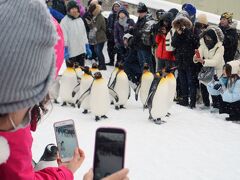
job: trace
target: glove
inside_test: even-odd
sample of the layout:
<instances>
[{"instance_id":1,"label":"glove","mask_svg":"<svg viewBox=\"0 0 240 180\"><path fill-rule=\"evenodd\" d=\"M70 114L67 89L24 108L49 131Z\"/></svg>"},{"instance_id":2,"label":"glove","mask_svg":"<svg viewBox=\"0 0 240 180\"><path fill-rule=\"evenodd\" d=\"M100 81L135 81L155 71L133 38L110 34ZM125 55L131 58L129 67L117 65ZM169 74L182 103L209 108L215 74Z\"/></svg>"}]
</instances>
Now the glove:
<instances>
[{"instance_id":1,"label":"glove","mask_svg":"<svg viewBox=\"0 0 240 180\"><path fill-rule=\"evenodd\" d=\"M64 49L64 56L65 60L68 60L69 58L69 51L67 46L65 46Z\"/></svg>"},{"instance_id":2,"label":"glove","mask_svg":"<svg viewBox=\"0 0 240 180\"><path fill-rule=\"evenodd\" d=\"M220 91L222 89L222 85L220 84L215 84L213 88L218 91Z\"/></svg>"},{"instance_id":3,"label":"glove","mask_svg":"<svg viewBox=\"0 0 240 180\"><path fill-rule=\"evenodd\" d=\"M216 81L220 81L219 80L216 74L215 74L213 78L215 82Z\"/></svg>"},{"instance_id":4,"label":"glove","mask_svg":"<svg viewBox=\"0 0 240 180\"><path fill-rule=\"evenodd\" d=\"M90 48L89 44L84 45L86 46L86 55L88 59L91 59L92 57L92 52Z\"/></svg>"}]
</instances>

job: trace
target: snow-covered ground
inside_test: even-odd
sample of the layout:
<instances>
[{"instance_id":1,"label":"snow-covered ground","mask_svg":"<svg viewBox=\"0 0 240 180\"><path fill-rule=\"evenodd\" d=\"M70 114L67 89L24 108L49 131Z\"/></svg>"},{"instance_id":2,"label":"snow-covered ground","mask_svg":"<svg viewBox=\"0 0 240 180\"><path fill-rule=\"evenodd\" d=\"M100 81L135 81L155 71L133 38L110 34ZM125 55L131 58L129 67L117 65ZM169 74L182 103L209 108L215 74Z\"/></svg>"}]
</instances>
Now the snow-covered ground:
<instances>
[{"instance_id":1,"label":"snow-covered ground","mask_svg":"<svg viewBox=\"0 0 240 180\"><path fill-rule=\"evenodd\" d=\"M84 115L80 112L84 110L70 107L64 107L54 104L52 111L48 118L42 121L37 130L33 135L34 139L32 148L34 161L38 161L42 154L46 145L50 143L56 143L53 127L53 123L61 120L72 119L75 121L79 145L85 152L86 158L82 166L75 174L75 179L81 180L83 176L93 165L93 155L95 131L98 127L105 126L124 128L127 132L125 167L130 169L129 177L133 180L239 180L240 176L240 170L239 166L240 160L240 124L224 121L226 115L212 114L208 111L202 111L197 108L193 110L174 104L170 111L172 115L164 120L168 123L160 125L154 124L148 120L148 110L143 111L142 105L140 101L136 102L132 92L132 95L126 106L126 109L116 111L112 105L107 116L110 118L95 122L93 114ZM103 72L105 77L109 77L113 67L108 67L108 71Z\"/></svg>"}]
</instances>

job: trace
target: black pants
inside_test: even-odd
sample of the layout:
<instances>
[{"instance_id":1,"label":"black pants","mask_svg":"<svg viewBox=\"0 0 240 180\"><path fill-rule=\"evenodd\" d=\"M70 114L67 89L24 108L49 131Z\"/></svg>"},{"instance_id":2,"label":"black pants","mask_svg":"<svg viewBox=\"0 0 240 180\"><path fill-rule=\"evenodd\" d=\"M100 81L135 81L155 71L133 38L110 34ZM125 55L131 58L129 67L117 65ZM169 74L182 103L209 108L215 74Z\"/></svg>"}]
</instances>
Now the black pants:
<instances>
[{"instance_id":1,"label":"black pants","mask_svg":"<svg viewBox=\"0 0 240 180\"><path fill-rule=\"evenodd\" d=\"M68 67L72 67L76 64L80 66L84 66L85 64L85 53L81 54L77 56L69 58L70 59L66 61L66 66Z\"/></svg>"},{"instance_id":2,"label":"black pants","mask_svg":"<svg viewBox=\"0 0 240 180\"><path fill-rule=\"evenodd\" d=\"M218 108L218 110L221 106L221 105L223 102L221 95L217 95L219 96L212 96L212 104L213 108Z\"/></svg>"},{"instance_id":3,"label":"black pants","mask_svg":"<svg viewBox=\"0 0 240 180\"><path fill-rule=\"evenodd\" d=\"M207 88L204 84L200 83L201 92L204 105L206 106L210 106L209 94Z\"/></svg>"},{"instance_id":4,"label":"black pants","mask_svg":"<svg viewBox=\"0 0 240 180\"><path fill-rule=\"evenodd\" d=\"M178 73L179 77L181 90L182 96L185 102L188 102L188 97L190 97L190 103L191 105L195 105L196 101L197 83L197 75L195 71L189 67L185 69L178 69Z\"/></svg>"},{"instance_id":5,"label":"black pants","mask_svg":"<svg viewBox=\"0 0 240 180\"><path fill-rule=\"evenodd\" d=\"M239 120L240 116L240 101L230 103L222 101L222 99L220 99L219 104L220 105L219 108L219 112L220 114L224 113L228 114L232 116L238 117Z\"/></svg>"}]
</instances>

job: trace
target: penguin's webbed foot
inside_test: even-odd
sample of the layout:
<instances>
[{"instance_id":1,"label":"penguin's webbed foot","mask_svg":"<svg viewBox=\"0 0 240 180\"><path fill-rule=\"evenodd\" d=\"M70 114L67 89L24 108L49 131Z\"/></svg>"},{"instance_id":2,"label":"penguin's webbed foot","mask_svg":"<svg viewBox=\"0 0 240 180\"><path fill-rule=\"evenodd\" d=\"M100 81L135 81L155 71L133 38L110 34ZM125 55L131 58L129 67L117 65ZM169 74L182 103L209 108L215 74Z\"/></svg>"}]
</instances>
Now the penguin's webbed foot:
<instances>
[{"instance_id":1,"label":"penguin's webbed foot","mask_svg":"<svg viewBox=\"0 0 240 180\"><path fill-rule=\"evenodd\" d=\"M100 117L106 119L108 118L106 115L104 115L102 116Z\"/></svg>"},{"instance_id":2,"label":"penguin's webbed foot","mask_svg":"<svg viewBox=\"0 0 240 180\"><path fill-rule=\"evenodd\" d=\"M172 114L168 112L166 115L166 117L170 117L171 115Z\"/></svg>"},{"instance_id":3,"label":"penguin's webbed foot","mask_svg":"<svg viewBox=\"0 0 240 180\"><path fill-rule=\"evenodd\" d=\"M85 108L83 112L81 113L85 114L89 113L88 112L87 108L86 110Z\"/></svg>"},{"instance_id":4,"label":"penguin's webbed foot","mask_svg":"<svg viewBox=\"0 0 240 180\"><path fill-rule=\"evenodd\" d=\"M67 106L67 103L66 102L62 102L64 103L60 106Z\"/></svg>"},{"instance_id":5,"label":"penguin's webbed foot","mask_svg":"<svg viewBox=\"0 0 240 180\"><path fill-rule=\"evenodd\" d=\"M158 118L153 120L155 124L161 125L162 124L166 122L160 119L162 118Z\"/></svg>"},{"instance_id":6,"label":"penguin's webbed foot","mask_svg":"<svg viewBox=\"0 0 240 180\"><path fill-rule=\"evenodd\" d=\"M58 99L54 99L54 103L57 104L58 104L60 103L56 100Z\"/></svg>"},{"instance_id":7,"label":"penguin's webbed foot","mask_svg":"<svg viewBox=\"0 0 240 180\"><path fill-rule=\"evenodd\" d=\"M71 105L71 107L75 108L75 104L73 103L69 104Z\"/></svg>"},{"instance_id":8,"label":"penguin's webbed foot","mask_svg":"<svg viewBox=\"0 0 240 180\"><path fill-rule=\"evenodd\" d=\"M120 105L120 109L127 109L122 105Z\"/></svg>"},{"instance_id":9,"label":"penguin's webbed foot","mask_svg":"<svg viewBox=\"0 0 240 180\"><path fill-rule=\"evenodd\" d=\"M119 106L115 106L115 110L119 110Z\"/></svg>"},{"instance_id":10,"label":"penguin's webbed foot","mask_svg":"<svg viewBox=\"0 0 240 180\"><path fill-rule=\"evenodd\" d=\"M99 121L100 119L100 117L99 116L95 116L95 121Z\"/></svg>"}]
</instances>

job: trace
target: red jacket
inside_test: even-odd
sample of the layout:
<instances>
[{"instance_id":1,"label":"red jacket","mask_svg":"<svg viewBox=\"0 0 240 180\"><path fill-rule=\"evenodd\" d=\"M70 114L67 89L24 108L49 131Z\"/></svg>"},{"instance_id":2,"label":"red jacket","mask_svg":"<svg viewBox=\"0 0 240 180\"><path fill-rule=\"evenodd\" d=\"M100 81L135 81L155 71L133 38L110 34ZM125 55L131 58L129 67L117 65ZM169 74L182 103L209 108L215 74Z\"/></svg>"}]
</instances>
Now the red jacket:
<instances>
[{"instance_id":1,"label":"red jacket","mask_svg":"<svg viewBox=\"0 0 240 180\"><path fill-rule=\"evenodd\" d=\"M40 171L34 172L32 164L32 155L31 150L32 142L32 138L29 126L25 127L14 132L0 132L0 140L2 144L0 147L0 161L7 158L6 162L0 162L0 179L5 180L5 179L14 180L53 180L51 179L60 180L72 180L73 176L72 172L63 166L56 168L46 168ZM7 155L5 154L9 154L9 157L1 157L1 153ZM5 144L2 142L8 142ZM9 153L10 150L10 155Z\"/></svg>"},{"instance_id":2,"label":"red jacket","mask_svg":"<svg viewBox=\"0 0 240 180\"><path fill-rule=\"evenodd\" d=\"M166 51L166 35L162 35L158 34L155 39L156 42L158 46L156 51L156 55L159 60L166 60L175 61L175 58L172 52L168 51Z\"/></svg>"}]
</instances>

